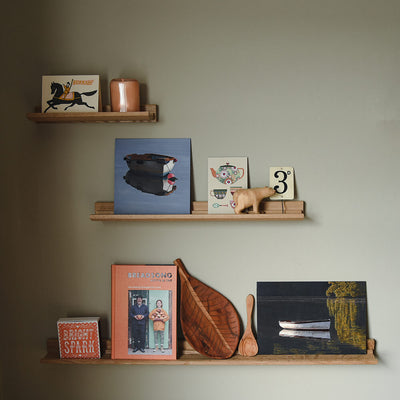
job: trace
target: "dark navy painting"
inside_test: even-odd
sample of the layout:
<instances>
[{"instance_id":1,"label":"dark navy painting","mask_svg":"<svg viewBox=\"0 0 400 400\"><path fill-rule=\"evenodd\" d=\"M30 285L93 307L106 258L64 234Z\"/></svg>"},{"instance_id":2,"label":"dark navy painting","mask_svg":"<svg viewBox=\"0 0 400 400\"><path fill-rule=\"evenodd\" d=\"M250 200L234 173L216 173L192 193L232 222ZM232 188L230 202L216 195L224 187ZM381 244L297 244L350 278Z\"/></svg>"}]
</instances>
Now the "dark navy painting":
<instances>
[{"instance_id":1,"label":"dark navy painting","mask_svg":"<svg viewBox=\"0 0 400 400\"><path fill-rule=\"evenodd\" d=\"M257 282L257 337L259 348L259 354L365 354L367 343L367 315L366 282L338 281L331 282Z\"/></svg>"},{"instance_id":2,"label":"dark navy painting","mask_svg":"<svg viewBox=\"0 0 400 400\"><path fill-rule=\"evenodd\" d=\"M114 214L190 214L190 196L191 178L190 174L191 156L191 144L190 139L116 139L115 146L115 171L114 194Z\"/></svg>"}]
</instances>

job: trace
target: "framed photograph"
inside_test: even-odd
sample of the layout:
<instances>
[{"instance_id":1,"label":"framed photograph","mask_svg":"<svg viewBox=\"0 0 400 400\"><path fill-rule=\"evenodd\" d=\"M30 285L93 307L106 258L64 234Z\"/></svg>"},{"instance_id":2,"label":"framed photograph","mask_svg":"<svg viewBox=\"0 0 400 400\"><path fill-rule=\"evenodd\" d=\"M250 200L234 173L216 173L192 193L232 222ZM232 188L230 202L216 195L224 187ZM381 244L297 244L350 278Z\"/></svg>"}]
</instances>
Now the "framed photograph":
<instances>
[{"instance_id":1,"label":"framed photograph","mask_svg":"<svg viewBox=\"0 0 400 400\"><path fill-rule=\"evenodd\" d=\"M257 282L257 338L260 354L365 354L367 343L367 311L366 282L354 281L335 281L333 282Z\"/></svg>"},{"instance_id":2,"label":"framed photograph","mask_svg":"<svg viewBox=\"0 0 400 400\"><path fill-rule=\"evenodd\" d=\"M248 187L248 176L247 157L210 157L208 160L208 214L234 214L235 204L233 200L233 195L236 190L246 188Z\"/></svg>"},{"instance_id":3,"label":"framed photograph","mask_svg":"<svg viewBox=\"0 0 400 400\"><path fill-rule=\"evenodd\" d=\"M191 140L186 139L116 139L115 148L114 210L114 214L190 214L191 174L190 168L191 162Z\"/></svg>"},{"instance_id":4,"label":"framed photograph","mask_svg":"<svg viewBox=\"0 0 400 400\"><path fill-rule=\"evenodd\" d=\"M61 75L55 75L53 76L42 76L42 113L71 112L98 112L101 108L101 101L99 75L71 75L67 76Z\"/></svg>"},{"instance_id":5,"label":"framed photograph","mask_svg":"<svg viewBox=\"0 0 400 400\"><path fill-rule=\"evenodd\" d=\"M177 349L177 269L175 265L112 265L112 359L176 359Z\"/></svg>"}]
</instances>

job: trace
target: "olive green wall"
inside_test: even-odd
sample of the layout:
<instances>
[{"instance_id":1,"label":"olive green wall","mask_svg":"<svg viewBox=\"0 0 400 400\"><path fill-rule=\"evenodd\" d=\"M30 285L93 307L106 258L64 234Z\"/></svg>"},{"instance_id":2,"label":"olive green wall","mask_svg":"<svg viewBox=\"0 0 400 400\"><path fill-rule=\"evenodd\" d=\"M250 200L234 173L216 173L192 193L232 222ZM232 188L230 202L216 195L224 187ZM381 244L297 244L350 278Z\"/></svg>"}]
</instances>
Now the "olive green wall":
<instances>
[{"instance_id":1,"label":"olive green wall","mask_svg":"<svg viewBox=\"0 0 400 400\"><path fill-rule=\"evenodd\" d=\"M400 367L398 306L400 194L399 182L400 114L400 5L399 1L225 0L139 1L133 0L61 2L60 1L10 2L2 8L1 117L1 228L2 382L4 399L145 399L159 396L166 399L240 398L290 398L294 390L298 399L375 399L381 396L396 397ZM168 263L180 256L192 274L229 297L244 318L246 294L255 292L256 280L367 280L369 308L369 336L377 339L378 366L256 366L244 367L158 366L72 366L39 364L48 337L56 337L56 320L63 316L100 315L106 323L102 331L110 337L110 264L115 263ZM306 218L304 222L238 223L105 223L89 221L96 200L113 200L114 138L192 138L195 200L207 200L207 156L248 156L251 187L268 184L269 166L288 165L295 167L298 199L306 201ZM114 77L132 77L145 85L145 101L160 105L159 124L33 124L24 115L40 103L42 74L101 74L105 102L108 98L108 83Z\"/></svg>"}]
</instances>

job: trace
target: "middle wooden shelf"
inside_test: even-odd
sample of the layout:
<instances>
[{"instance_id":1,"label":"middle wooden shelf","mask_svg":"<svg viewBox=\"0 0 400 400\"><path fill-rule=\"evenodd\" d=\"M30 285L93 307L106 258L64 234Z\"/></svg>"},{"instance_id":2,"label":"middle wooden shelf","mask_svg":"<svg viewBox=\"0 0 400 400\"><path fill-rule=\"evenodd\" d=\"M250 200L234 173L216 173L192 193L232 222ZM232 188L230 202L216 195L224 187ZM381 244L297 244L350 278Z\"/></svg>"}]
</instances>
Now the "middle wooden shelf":
<instances>
[{"instance_id":1,"label":"middle wooden shelf","mask_svg":"<svg viewBox=\"0 0 400 400\"><path fill-rule=\"evenodd\" d=\"M192 203L192 210L190 214L114 214L114 202L95 202L95 213L89 216L92 221L282 221L287 220L296 221L304 219L304 201L293 200L295 201L267 201L263 203L262 213L256 214L251 212L237 215L235 214L208 214L208 206L206 201L196 201Z\"/></svg>"}]
</instances>

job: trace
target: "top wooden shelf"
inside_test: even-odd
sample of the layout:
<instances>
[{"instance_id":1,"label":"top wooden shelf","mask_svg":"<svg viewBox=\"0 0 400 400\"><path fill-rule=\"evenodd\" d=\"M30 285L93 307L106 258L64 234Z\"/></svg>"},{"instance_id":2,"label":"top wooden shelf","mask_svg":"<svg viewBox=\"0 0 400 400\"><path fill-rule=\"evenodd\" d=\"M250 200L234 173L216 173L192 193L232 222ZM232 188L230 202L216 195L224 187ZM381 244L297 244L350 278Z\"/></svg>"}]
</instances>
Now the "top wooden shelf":
<instances>
[{"instance_id":1,"label":"top wooden shelf","mask_svg":"<svg viewBox=\"0 0 400 400\"><path fill-rule=\"evenodd\" d=\"M263 203L263 208L260 214L255 214L251 212L238 215L234 214L208 214L208 208L207 201L196 201L192 203L192 209L191 214L114 214L114 202L95 202L95 213L89 216L92 221L263 221L304 220L304 201L267 201Z\"/></svg>"},{"instance_id":2,"label":"top wooden shelf","mask_svg":"<svg viewBox=\"0 0 400 400\"><path fill-rule=\"evenodd\" d=\"M158 114L157 105L153 104L149 104L143 106L141 111L137 112L71 112L49 113L28 113L26 116L28 119L37 123L59 123L86 122L97 123L101 122L105 123L118 122L158 122Z\"/></svg>"}]
</instances>

